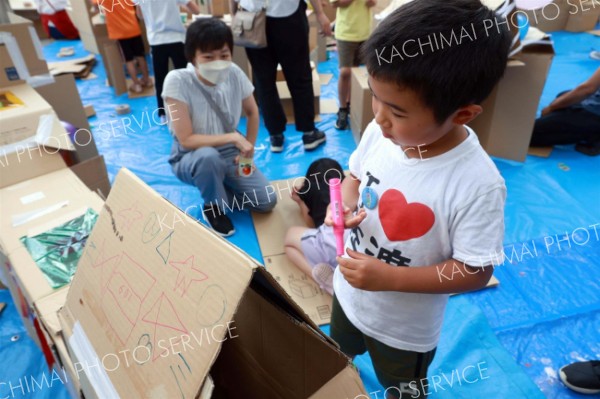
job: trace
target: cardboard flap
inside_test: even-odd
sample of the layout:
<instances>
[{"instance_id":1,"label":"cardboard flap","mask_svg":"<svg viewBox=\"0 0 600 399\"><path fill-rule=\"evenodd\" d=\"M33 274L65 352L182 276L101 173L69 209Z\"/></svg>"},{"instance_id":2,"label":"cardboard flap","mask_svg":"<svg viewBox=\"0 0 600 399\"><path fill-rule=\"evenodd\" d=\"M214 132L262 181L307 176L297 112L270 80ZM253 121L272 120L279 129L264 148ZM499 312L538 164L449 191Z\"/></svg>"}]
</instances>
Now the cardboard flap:
<instances>
[{"instance_id":1,"label":"cardboard flap","mask_svg":"<svg viewBox=\"0 0 600 399\"><path fill-rule=\"evenodd\" d=\"M344 369L320 389L308 399L322 399L343 398L354 399L352 398L366 397L364 387L361 380L356 371L351 365L349 365Z\"/></svg>"},{"instance_id":2,"label":"cardboard flap","mask_svg":"<svg viewBox=\"0 0 600 399\"><path fill-rule=\"evenodd\" d=\"M14 152L25 151L26 148L39 144L48 147L73 151L75 149L67 133L52 108L38 92L26 83L21 85L0 89L0 100L2 104L2 110L0 114L0 153L7 154Z\"/></svg>"},{"instance_id":3,"label":"cardboard flap","mask_svg":"<svg viewBox=\"0 0 600 399\"><path fill-rule=\"evenodd\" d=\"M59 335L61 330L60 322L58 318L58 311L65 303L69 287L68 285L55 291L51 294L39 300L34 303L37 313L46 329L53 339Z\"/></svg>"},{"instance_id":4,"label":"cardboard flap","mask_svg":"<svg viewBox=\"0 0 600 399\"><path fill-rule=\"evenodd\" d=\"M105 359L108 381L121 397L129 397L134 391L141 397L159 397L166 392L185 397L195 397L219 351L220 341L228 329L222 328L231 320L250 281L255 266L251 258L233 249L229 243L169 203L129 171L123 168L119 173L82 255L67 298L66 309L72 316L72 324L81 327L73 330L72 340L79 343L89 343L98 359ZM132 359L134 349L137 360ZM88 347L83 353L91 353Z\"/></svg>"}]
</instances>

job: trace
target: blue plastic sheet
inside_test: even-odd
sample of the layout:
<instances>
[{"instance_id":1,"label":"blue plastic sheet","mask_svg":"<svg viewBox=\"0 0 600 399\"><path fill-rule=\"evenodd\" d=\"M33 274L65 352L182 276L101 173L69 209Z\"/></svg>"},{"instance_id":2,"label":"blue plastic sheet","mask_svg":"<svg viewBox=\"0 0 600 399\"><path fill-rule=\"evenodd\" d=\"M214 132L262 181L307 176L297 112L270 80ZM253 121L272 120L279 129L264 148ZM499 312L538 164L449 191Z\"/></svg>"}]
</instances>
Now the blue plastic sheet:
<instances>
[{"instance_id":1,"label":"blue plastic sheet","mask_svg":"<svg viewBox=\"0 0 600 399\"><path fill-rule=\"evenodd\" d=\"M452 298L449 302L438 352L429 372L430 380L442 378L432 393L431 398L579 398L558 381L558 369L569 362L600 357L600 244L594 235L582 246L586 238L583 228L593 235L592 225L600 222L600 157L588 157L575 152L572 146L559 146L548 159L529 156L525 163L494 159L507 184L505 252L508 260L494 272L500 281L499 287ZM98 148L105 157L111 180L122 166L129 168L161 194L181 208L200 204L201 199L197 190L178 181L173 175L167 162L172 138L167 129L151 120L156 107L154 96L132 100L125 94L117 98L105 84L106 74L100 61L93 71L98 78L77 82L83 101L94 105L98 116L90 119ZM336 159L345 167L355 144L349 131L340 132L332 128L336 115L322 115L318 126L328 134L328 144L311 153L303 152L299 133L289 124L286 133L286 150L278 155L268 151L268 135L261 120L256 152L256 165L272 180L303 175L311 161L324 155ZM587 34L553 33L556 53L540 103L540 109L547 104L561 91L574 87L593 73L600 63L589 58L590 50L600 50L600 38ZM1 344L0 381L14 381L28 373L41 373L45 366L43 356L26 336L12 304L0 318ZM257 259L262 260L250 214L242 212L234 215L233 220L238 232L229 240ZM367 354L355 359L364 382L372 398L382 398L382 390L377 381ZM337 98L337 59L335 53L330 53L331 59L317 66L320 73L334 73L334 78L322 90L322 98ZM53 43L44 48L46 58L54 61L61 46L75 46L77 56L86 54L79 41ZM133 131L124 127L123 122L134 116L140 120L150 114L150 122L132 125ZM113 108L122 102L131 105L132 114L117 116ZM13 345L5 339L20 330L22 339ZM55 394L45 393L34 397L64 397L66 393L62 391ZM0 300L10 302L8 294L0 291ZM472 365L487 369L478 375ZM469 383L462 380L463 373L471 381L479 377L478 381ZM570 235L571 247L564 240L564 233Z\"/></svg>"},{"instance_id":2,"label":"blue plastic sheet","mask_svg":"<svg viewBox=\"0 0 600 399\"><path fill-rule=\"evenodd\" d=\"M47 399L68 399L69 397L66 387L57 378L51 383L52 372L48 367L42 353L35 343L29 338L8 291L9 290L0 290L0 301L8 304L0 316L0 398L24 398Z\"/></svg>"}]
</instances>

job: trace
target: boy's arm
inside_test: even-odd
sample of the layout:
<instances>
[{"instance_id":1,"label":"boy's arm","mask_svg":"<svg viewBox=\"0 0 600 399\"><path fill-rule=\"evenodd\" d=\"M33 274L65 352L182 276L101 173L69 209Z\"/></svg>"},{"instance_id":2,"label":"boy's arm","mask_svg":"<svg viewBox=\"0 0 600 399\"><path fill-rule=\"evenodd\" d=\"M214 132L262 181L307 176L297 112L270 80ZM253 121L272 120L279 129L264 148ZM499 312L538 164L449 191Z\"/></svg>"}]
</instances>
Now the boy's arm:
<instances>
[{"instance_id":1,"label":"boy's arm","mask_svg":"<svg viewBox=\"0 0 600 399\"><path fill-rule=\"evenodd\" d=\"M450 259L435 265L420 267L391 266L384 262L371 256L347 249L350 258L337 258L342 273L346 280L355 288L372 291L394 291L416 293L443 294L458 293L475 290L485 287L493 273L493 266L479 267L472 267L454 259Z\"/></svg>"}]
</instances>

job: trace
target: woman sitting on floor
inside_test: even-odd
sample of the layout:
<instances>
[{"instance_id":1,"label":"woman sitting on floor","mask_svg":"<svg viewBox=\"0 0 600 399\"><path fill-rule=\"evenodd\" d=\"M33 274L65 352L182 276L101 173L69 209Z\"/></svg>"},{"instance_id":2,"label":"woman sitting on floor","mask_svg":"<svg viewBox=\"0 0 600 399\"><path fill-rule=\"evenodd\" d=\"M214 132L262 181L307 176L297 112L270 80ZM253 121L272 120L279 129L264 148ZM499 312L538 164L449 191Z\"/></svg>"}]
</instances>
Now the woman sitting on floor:
<instances>
[{"instance_id":1,"label":"woman sitting on floor","mask_svg":"<svg viewBox=\"0 0 600 399\"><path fill-rule=\"evenodd\" d=\"M204 201L203 215L205 220L215 231L223 236L231 235L236 231L225 211L248 209L259 212L268 212L275 206L276 196L269 192L269 182L259 170L240 175L238 165L240 156L248 160L253 157L259 122L258 108L253 96L254 87L239 67L232 63L233 39L231 30L225 23L217 19L198 19L188 28L185 43L185 54L189 63L186 68L171 71L166 77L162 94L169 116L169 125L175 139L169 161L176 176L184 182L196 186L200 191ZM243 110L247 117L247 132L245 136L236 131Z\"/></svg>"}]
</instances>

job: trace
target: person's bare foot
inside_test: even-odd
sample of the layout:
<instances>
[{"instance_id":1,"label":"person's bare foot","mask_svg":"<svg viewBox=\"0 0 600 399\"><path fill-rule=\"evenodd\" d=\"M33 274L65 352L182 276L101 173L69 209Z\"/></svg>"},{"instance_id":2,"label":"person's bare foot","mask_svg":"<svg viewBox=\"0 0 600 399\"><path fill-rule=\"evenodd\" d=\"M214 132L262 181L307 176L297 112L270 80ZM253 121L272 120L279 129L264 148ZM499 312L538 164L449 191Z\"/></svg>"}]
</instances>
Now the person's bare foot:
<instances>
[{"instance_id":1,"label":"person's bare foot","mask_svg":"<svg viewBox=\"0 0 600 399\"><path fill-rule=\"evenodd\" d=\"M145 88L150 88L154 86L154 82L153 82L152 78L148 78L146 79L142 79L142 86Z\"/></svg>"},{"instance_id":2,"label":"person's bare foot","mask_svg":"<svg viewBox=\"0 0 600 399\"><path fill-rule=\"evenodd\" d=\"M130 91L133 93L139 94L140 93L143 91L143 86L138 83L134 83L129 87L129 91Z\"/></svg>"}]
</instances>

